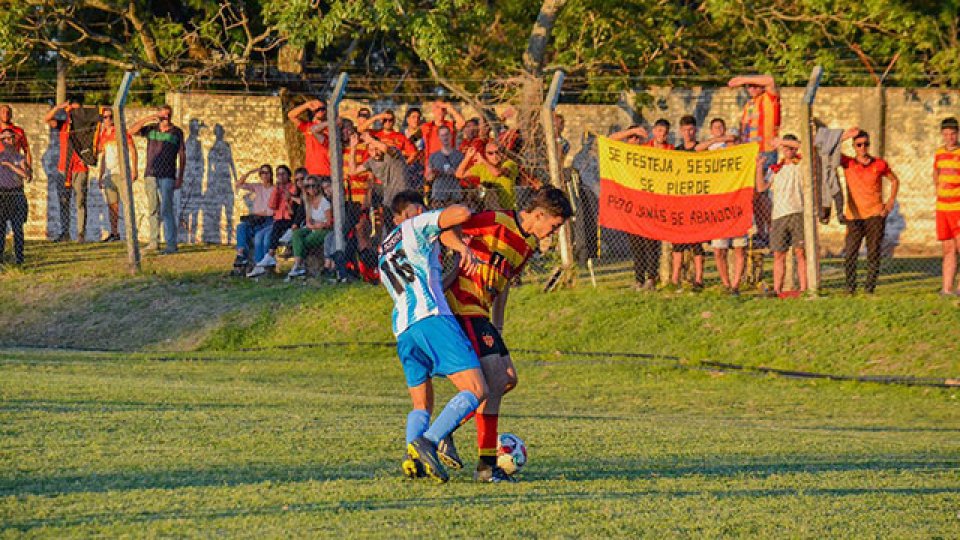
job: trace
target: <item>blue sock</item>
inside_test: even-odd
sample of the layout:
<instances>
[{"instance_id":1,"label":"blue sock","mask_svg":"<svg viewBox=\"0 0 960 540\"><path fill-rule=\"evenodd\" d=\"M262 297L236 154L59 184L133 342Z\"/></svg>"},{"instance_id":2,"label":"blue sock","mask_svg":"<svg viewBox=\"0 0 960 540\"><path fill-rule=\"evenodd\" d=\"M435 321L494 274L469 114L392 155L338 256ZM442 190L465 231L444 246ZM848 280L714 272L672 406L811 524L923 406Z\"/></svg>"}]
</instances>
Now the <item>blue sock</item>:
<instances>
[{"instance_id":1,"label":"blue sock","mask_svg":"<svg viewBox=\"0 0 960 540\"><path fill-rule=\"evenodd\" d=\"M430 419L430 415L426 410L420 409L413 409L408 415L406 429L406 442L409 443L423 434L429 426Z\"/></svg>"},{"instance_id":2,"label":"blue sock","mask_svg":"<svg viewBox=\"0 0 960 540\"><path fill-rule=\"evenodd\" d=\"M435 444L437 443L458 427L462 420L479 406L479 402L476 396L472 393L468 391L462 391L451 399L434 422L423 435L426 438Z\"/></svg>"}]
</instances>

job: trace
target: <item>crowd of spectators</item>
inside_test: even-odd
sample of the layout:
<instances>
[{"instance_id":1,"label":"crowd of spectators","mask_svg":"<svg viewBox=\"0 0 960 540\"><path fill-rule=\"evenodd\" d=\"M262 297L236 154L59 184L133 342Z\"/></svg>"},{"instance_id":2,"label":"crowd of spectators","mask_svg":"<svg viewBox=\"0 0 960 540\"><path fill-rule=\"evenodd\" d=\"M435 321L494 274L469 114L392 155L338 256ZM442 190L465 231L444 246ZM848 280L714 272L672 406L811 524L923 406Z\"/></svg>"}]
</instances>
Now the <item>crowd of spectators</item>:
<instances>
[{"instance_id":1,"label":"crowd of spectators","mask_svg":"<svg viewBox=\"0 0 960 540\"><path fill-rule=\"evenodd\" d=\"M370 278L376 273L376 244L393 223L388 204L396 194L409 189L421 191L434 209L461 202L475 209L514 209L523 204L518 186L537 187L537 179L522 169L519 157L523 142L519 128L509 126L516 111L507 108L498 118L465 118L453 105L439 101L428 104L429 117L416 107L407 108L401 126L394 111L363 108L338 120L336 133L330 134L325 101L312 99L290 110L287 117L304 137L305 165L294 172L286 165L265 164L238 177L234 189L245 194L248 210L236 228L235 274L256 277L278 269L281 252L293 258L288 278L307 275L309 256L316 255L320 270L337 279ZM794 253L800 291L806 290L803 207L798 136L780 133L781 108L779 90L772 76L759 75L731 78L729 87L745 87L748 97L733 130L723 118L712 118L701 141L696 117L681 116L674 144L669 120L660 117L647 128L637 124L609 135L612 139L655 148L694 152L714 150L746 142L759 144L753 226L750 235L709 241L722 287L737 296L746 276L748 250L767 249L773 254L773 285L768 294L783 295L788 254ZM83 96L75 96L50 109L43 119L59 137L57 198L61 225L54 241L69 241L73 212L76 218L76 242L86 241L87 195L94 177L107 202L110 229L102 242L120 241L120 205L128 205L128 192L123 184L112 109L83 107ZM871 294L877 286L886 218L894 209L900 182L887 162L870 154L870 134L853 126L837 138L853 142L854 156L838 155L834 166L842 171L847 193L837 217L847 227L844 254L845 287L851 294L858 289L858 255L865 242L868 259L862 289ZM185 165L184 132L172 122L172 108L165 105L129 126L127 142L133 181L143 178L149 230L148 249L169 255L178 251L174 194L183 184ZM13 123L13 108L0 104L0 222L14 233L14 264L23 263L23 229L29 210L23 184L33 179L33 159L24 130ZM943 295L954 295L960 223L960 161L957 119L947 118L941 125L943 144L935 156L937 238L943 243ZM626 235L634 266L635 288L646 292L659 289L662 241L637 235ZM684 267L692 264L691 290L704 288L705 243L679 243L669 246L669 290L683 290ZM330 144L332 136L338 137L343 153L344 250L334 247ZM557 145L562 157L570 150L563 136L564 118L556 115ZM140 175L135 139L144 140L146 160ZM581 212L596 214L596 205L584 203Z\"/></svg>"}]
</instances>

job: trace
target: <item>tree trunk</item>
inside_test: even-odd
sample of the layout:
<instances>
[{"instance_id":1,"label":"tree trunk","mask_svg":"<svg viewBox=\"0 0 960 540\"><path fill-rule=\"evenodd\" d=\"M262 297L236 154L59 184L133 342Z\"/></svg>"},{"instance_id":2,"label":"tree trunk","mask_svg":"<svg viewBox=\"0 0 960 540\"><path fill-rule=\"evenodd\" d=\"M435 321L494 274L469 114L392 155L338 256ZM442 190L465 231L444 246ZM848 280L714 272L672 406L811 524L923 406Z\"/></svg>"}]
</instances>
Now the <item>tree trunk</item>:
<instances>
[{"instance_id":1,"label":"tree trunk","mask_svg":"<svg viewBox=\"0 0 960 540\"><path fill-rule=\"evenodd\" d=\"M66 101L67 88L66 84L67 68L67 63L61 54L57 53L56 60L56 90L55 103L60 104ZM57 36L58 41L62 40L66 25L62 20L58 25Z\"/></svg>"},{"instance_id":2,"label":"tree trunk","mask_svg":"<svg viewBox=\"0 0 960 540\"><path fill-rule=\"evenodd\" d=\"M524 69L529 73L537 77L541 77L545 54L555 22L567 0L543 0L537 19L532 29L527 48L523 55L523 61Z\"/></svg>"}]
</instances>

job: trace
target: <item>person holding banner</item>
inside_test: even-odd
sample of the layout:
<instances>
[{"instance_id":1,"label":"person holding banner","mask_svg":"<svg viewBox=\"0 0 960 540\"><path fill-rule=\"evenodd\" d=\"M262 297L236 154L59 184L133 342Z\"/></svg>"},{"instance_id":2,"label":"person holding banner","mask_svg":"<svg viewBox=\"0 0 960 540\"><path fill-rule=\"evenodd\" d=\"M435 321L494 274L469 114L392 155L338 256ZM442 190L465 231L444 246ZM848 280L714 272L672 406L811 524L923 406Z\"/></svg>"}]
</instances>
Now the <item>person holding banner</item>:
<instances>
[{"instance_id":1,"label":"person holding banner","mask_svg":"<svg viewBox=\"0 0 960 540\"><path fill-rule=\"evenodd\" d=\"M654 291L659 281L659 275L660 257L662 246L660 241L634 234L628 234L628 241L634 260L635 290ZM642 126L633 125L624 130L611 134L610 139L631 144L641 145L664 149L673 149L667 141L670 125L668 121L661 118L656 121L652 129L652 137L644 143L644 139L648 139L648 133Z\"/></svg>"},{"instance_id":2,"label":"person holding banner","mask_svg":"<svg viewBox=\"0 0 960 540\"><path fill-rule=\"evenodd\" d=\"M746 247L748 243L748 236L737 236L739 237L715 239L711 241L716 265L723 287L733 296L739 296L739 290L746 263ZM727 132L725 119L717 117L710 122L710 137L696 146L697 151L718 150L725 148L737 142L737 136ZM733 275L731 280L727 254L732 247L734 256L733 267Z\"/></svg>"},{"instance_id":3,"label":"person holding banner","mask_svg":"<svg viewBox=\"0 0 960 540\"><path fill-rule=\"evenodd\" d=\"M676 243L672 245L671 252L672 257L671 274L671 282L678 292L681 288L680 277L684 253L690 250L693 254L695 276L693 286L694 293L703 290L704 257L705 253L701 242L695 243ZM678 151L696 152L699 144L696 138L696 119L691 115L685 115L680 120L680 129L681 141L674 149Z\"/></svg>"},{"instance_id":4,"label":"person holding banner","mask_svg":"<svg viewBox=\"0 0 960 540\"><path fill-rule=\"evenodd\" d=\"M770 246L774 255L773 276L773 292L778 296L782 294L785 274L787 251L793 246L799 283L799 290L803 293L807 288L807 278L804 248L803 199L803 184L798 155L800 143L796 136L788 134L777 142L783 153L783 160L768 167L766 161L768 157L764 152L757 155L757 192L764 193L772 188L772 218Z\"/></svg>"}]
</instances>

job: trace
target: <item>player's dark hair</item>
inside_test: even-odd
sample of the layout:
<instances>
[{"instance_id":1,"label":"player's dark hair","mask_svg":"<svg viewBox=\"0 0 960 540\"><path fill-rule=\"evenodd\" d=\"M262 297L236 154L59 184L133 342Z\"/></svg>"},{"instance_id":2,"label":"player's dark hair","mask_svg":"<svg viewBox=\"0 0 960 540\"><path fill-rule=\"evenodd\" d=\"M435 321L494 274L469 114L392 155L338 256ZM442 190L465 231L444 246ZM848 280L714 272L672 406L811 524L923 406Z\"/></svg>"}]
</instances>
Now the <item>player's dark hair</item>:
<instances>
[{"instance_id":1,"label":"player's dark hair","mask_svg":"<svg viewBox=\"0 0 960 540\"><path fill-rule=\"evenodd\" d=\"M686 126L690 125L695 126L697 125L696 118L691 115L685 115L681 117L679 124L681 126Z\"/></svg>"},{"instance_id":2,"label":"player's dark hair","mask_svg":"<svg viewBox=\"0 0 960 540\"><path fill-rule=\"evenodd\" d=\"M956 130L960 129L960 124L957 119L958 118L953 117L949 117L944 119L941 123L941 129L951 129Z\"/></svg>"},{"instance_id":3,"label":"player's dark hair","mask_svg":"<svg viewBox=\"0 0 960 540\"><path fill-rule=\"evenodd\" d=\"M662 126L668 129L669 130L671 125L669 121L665 119L661 118L654 122L654 127L658 126Z\"/></svg>"},{"instance_id":4,"label":"player's dark hair","mask_svg":"<svg viewBox=\"0 0 960 540\"><path fill-rule=\"evenodd\" d=\"M406 208L412 204L416 204L422 206L426 206L422 196L417 190L406 190L397 194L393 199L391 203L391 209L394 214L400 214L404 212Z\"/></svg>"},{"instance_id":5,"label":"player's dark hair","mask_svg":"<svg viewBox=\"0 0 960 540\"><path fill-rule=\"evenodd\" d=\"M561 217L566 220L570 218L573 214L572 206L566 194L561 189L551 186L545 186L536 192L526 207L526 212L532 212L538 209L542 209L551 215Z\"/></svg>"}]
</instances>

